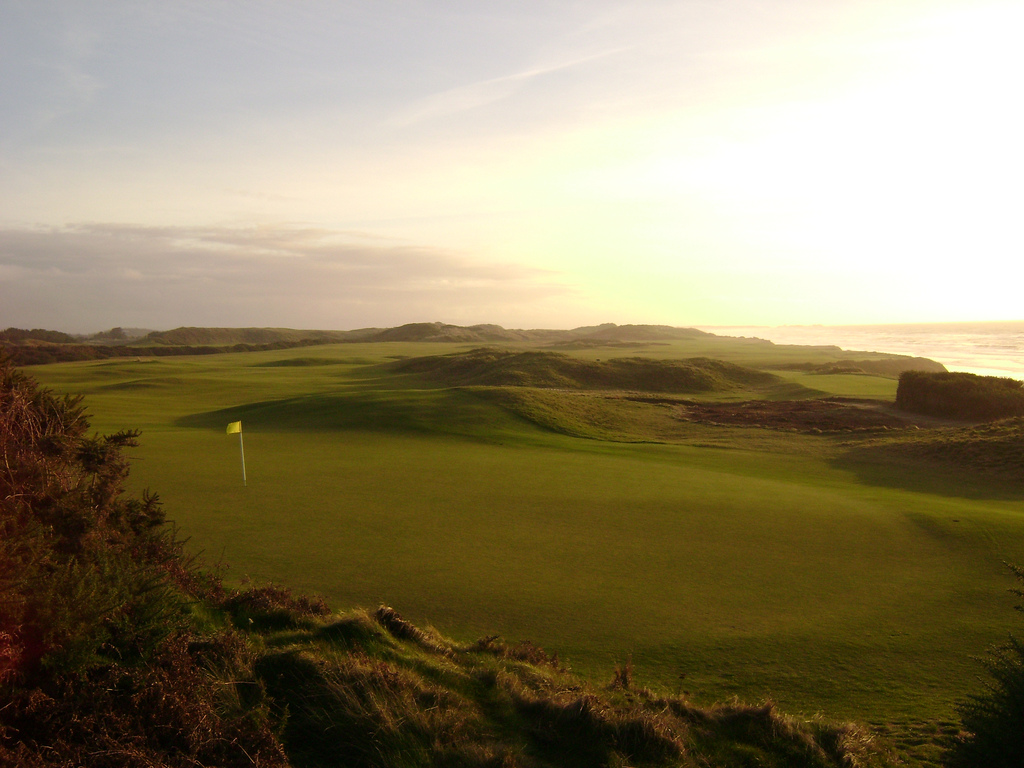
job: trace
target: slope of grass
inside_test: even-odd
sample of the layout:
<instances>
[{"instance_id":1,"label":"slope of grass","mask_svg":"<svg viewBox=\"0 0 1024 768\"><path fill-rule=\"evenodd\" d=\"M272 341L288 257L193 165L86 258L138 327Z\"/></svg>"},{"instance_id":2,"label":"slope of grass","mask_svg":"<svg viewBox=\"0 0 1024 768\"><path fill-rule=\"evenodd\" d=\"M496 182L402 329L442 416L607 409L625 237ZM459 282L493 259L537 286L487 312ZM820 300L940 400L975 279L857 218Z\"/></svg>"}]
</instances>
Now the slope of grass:
<instances>
[{"instance_id":1,"label":"slope of grass","mask_svg":"<svg viewBox=\"0 0 1024 768\"><path fill-rule=\"evenodd\" d=\"M627 666L618 671L609 687L590 686L567 672L556 659L530 643L509 644L492 635L473 644L455 643L430 630L423 631L383 606L373 615L358 611L301 631L285 632L266 638L271 650L255 664L255 676L264 683L277 711L287 715L284 736L295 764L307 766L360 765L412 766L416 765L575 766L642 765L792 766L889 765L891 758L862 727L802 721L782 716L772 705L750 706L737 703L701 709L682 696L661 696L633 684Z\"/></svg>"},{"instance_id":2,"label":"slope of grass","mask_svg":"<svg viewBox=\"0 0 1024 768\"><path fill-rule=\"evenodd\" d=\"M0 666L0 764L27 768L240 766L442 766L524 768L621 765L692 766L796 765L817 768L854 764L891 765L890 757L862 727L803 721L780 715L773 705L698 707L684 697L659 695L634 685L629 663L617 671L608 689L587 684L532 643L509 644L492 635L471 644L457 643L410 623L388 607L333 616L322 598L298 596L274 584L231 590L185 555L154 496L126 496L124 448L133 446L134 432L93 439L78 399L54 397L0 361Z\"/></svg>"},{"instance_id":3,"label":"slope of grass","mask_svg":"<svg viewBox=\"0 0 1024 768\"><path fill-rule=\"evenodd\" d=\"M897 484L838 460L860 443L853 439L670 422L663 404L525 388L447 389L367 362L453 351L448 345L361 344L319 347L315 357L337 363L266 365L309 356L288 352L64 365L32 370L66 391L83 391L100 429L142 428L132 487L157 487L196 550L231 564L230 576L272 579L324 594L337 606L394 604L418 623L433 623L464 643L495 632L514 639L528 638L554 651L591 680L608 680L631 653L638 683L707 703L734 695L755 701L771 695L787 711L869 719L900 734L920 731L919 722L950 720L955 699L977 684L973 655L1004 637L1012 621L992 597L1005 587L1002 561L1024 561L1024 523L1019 486L978 483L970 495L949 492L957 476L926 462L908 467L915 484ZM785 377L844 395L856 386L895 393L894 379L786 371ZM242 489L237 441L223 434L225 423L242 418L250 487ZM691 358L696 338L661 348L667 358Z\"/></svg>"},{"instance_id":4,"label":"slope of grass","mask_svg":"<svg viewBox=\"0 0 1024 768\"><path fill-rule=\"evenodd\" d=\"M946 427L928 430L919 430L872 440L853 446L837 460L839 464L856 468L865 478L874 477L878 482L909 487L928 487L946 494L974 497L1000 497L1020 499L1024 488L1024 418L1016 418L979 425Z\"/></svg>"},{"instance_id":5,"label":"slope of grass","mask_svg":"<svg viewBox=\"0 0 1024 768\"><path fill-rule=\"evenodd\" d=\"M738 390L767 390L782 383L779 378L771 374L722 361L706 358L693 358L685 360L653 360L645 358L616 358L604 361L586 361L569 355L546 351L511 351L492 348L484 348L442 356L421 357L392 364L391 369L401 373L416 373L451 386L510 386L589 390L616 390L686 394L730 394Z\"/></svg>"}]
</instances>

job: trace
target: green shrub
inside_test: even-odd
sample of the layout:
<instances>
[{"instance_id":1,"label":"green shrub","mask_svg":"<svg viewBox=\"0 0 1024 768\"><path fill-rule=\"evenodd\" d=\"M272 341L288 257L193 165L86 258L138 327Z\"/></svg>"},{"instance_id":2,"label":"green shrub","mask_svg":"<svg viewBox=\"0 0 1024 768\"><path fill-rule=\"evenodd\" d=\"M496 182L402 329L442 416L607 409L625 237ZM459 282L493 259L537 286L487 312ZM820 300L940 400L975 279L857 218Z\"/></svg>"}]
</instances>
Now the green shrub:
<instances>
[{"instance_id":1,"label":"green shrub","mask_svg":"<svg viewBox=\"0 0 1024 768\"><path fill-rule=\"evenodd\" d=\"M1024 382L1007 378L977 375L968 373L931 373L919 371L907 371L900 375L896 399L897 407L904 410L941 418L983 420L992 420L1024 415Z\"/></svg>"},{"instance_id":2,"label":"green shrub","mask_svg":"<svg viewBox=\"0 0 1024 768\"><path fill-rule=\"evenodd\" d=\"M87 435L88 423L79 398L57 397L0 360L0 616L0 631L7 637L0 680L28 680L47 669L59 672L80 670L109 657L126 658L148 655L173 629L184 608L169 580L166 565L179 557L179 545L160 527L164 518L157 496L146 494L140 499L125 498L122 490L129 466L122 450L136 444L137 432L123 432L103 437Z\"/></svg>"},{"instance_id":3,"label":"green shrub","mask_svg":"<svg viewBox=\"0 0 1024 768\"><path fill-rule=\"evenodd\" d=\"M991 677L984 693L972 696L958 706L964 732L947 754L944 762L951 768L973 768L980 765L989 768L1020 768L1024 763L1024 643L1011 636L1007 643L992 650L984 663ZM1010 566L1018 580L1024 586L1024 568ZM1010 590L1019 597L1024 597L1024 589L1017 588ZM1024 611L1024 607L1017 605L1017 610Z\"/></svg>"},{"instance_id":4,"label":"green shrub","mask_svg":"<svg viewBox=\"0 0 1024 768\"><path fill-rule=\"evenodd\" d=\"M39 766L106 766L285 765L284 752L274 732L244 643L222 631L197 643L189 603L195 596L224 596L218 583L193 569L173 531L163 526L163 512L155 494L130 499L122 488L129 469L123 450L136 444L136 431L103 437L87 435L89 425L79 399L54 396L0 358L0 765Z\"/></svg>"}]
</instances>

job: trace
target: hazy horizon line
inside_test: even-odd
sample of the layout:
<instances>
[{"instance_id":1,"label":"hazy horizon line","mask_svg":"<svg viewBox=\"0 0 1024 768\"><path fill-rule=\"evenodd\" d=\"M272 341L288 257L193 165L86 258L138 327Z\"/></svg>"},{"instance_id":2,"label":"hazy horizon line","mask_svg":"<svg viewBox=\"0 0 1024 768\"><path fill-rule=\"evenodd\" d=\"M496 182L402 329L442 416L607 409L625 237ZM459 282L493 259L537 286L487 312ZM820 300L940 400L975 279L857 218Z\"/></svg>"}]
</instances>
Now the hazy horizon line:
<instances>
[{"instance_id":1,"label":"hazy horizon line","mask_svg":"<svg viewBox=\"0 0 1024 768\"><path fill-rule=\"evenodd\" d=\"M183 328L199 328L236 330L253 329L334 332L345 333L365 330L399 328L413 325L434 324L464 328L491 326L517 331L548 330L574 330L580 328L607 326L640 326L682 328L701 330L716 329L720 330L763 329L837 329L928 328L979 326L992 327L1004 325L1024 325L1024 317L1019 319L999 320L958 320L902 322L845 323L790 323L780 324L760 323L732 324L685 323L676 325L652 322L618 322L610 321L567 326L563 328L551 326L510 326L486 321L462 324L438 320L426 320L401 323L394 325L369 325L346 328L311 327L297 327L282 325L196 325L182 324L164 328L156 328L145 326L116 325L91 331L69 331L54 327L35 326L31 328L18 325L6 325L5 329L52 331L85 337L107 332L117 329L161 333Z\"/></svg>"}]
</instances>

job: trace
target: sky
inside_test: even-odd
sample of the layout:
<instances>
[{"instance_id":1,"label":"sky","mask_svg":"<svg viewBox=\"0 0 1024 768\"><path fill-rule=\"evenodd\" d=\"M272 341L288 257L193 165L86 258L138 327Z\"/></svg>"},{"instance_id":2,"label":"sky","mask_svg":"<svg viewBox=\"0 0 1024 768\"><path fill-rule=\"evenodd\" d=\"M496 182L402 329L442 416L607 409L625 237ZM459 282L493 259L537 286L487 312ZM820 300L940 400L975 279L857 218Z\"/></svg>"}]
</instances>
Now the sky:
<instances>
[{"instance_id":1,"label":"sky","mask_svg":"<svg viewBox=\"0 0 1024 768\"><path fill-rule=\"evenodd\" d=\"M944 322L1024 319L1024 149L1024 3L975 0L572 0L320 2L316 0L0 0L0 325L86 333L114 327L243 326L348 329L428 321L562 328L605 322L690 326Z\"/></svg>"}]
</instances>

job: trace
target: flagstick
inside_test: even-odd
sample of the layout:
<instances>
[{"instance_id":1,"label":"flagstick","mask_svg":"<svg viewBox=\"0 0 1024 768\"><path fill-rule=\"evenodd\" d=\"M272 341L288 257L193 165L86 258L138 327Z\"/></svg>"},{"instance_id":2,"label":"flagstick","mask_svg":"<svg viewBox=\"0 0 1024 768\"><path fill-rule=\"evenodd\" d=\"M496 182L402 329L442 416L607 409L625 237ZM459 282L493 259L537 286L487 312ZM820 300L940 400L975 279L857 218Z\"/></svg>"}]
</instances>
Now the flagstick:
<instances>
[{"instance_id":1,"label":"flagstick","mask_svg":"<svg viewBox=\"0 0 1024 768\"><path fill-rule=\"evenodd\" d=\"M239 430L240 448L241 454L241 458L243 477L243 486L247 488L246 473L245 469L244 452L244 447L243 434L241 430Z\"/></svg>"}]
</instances>

